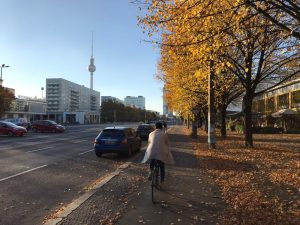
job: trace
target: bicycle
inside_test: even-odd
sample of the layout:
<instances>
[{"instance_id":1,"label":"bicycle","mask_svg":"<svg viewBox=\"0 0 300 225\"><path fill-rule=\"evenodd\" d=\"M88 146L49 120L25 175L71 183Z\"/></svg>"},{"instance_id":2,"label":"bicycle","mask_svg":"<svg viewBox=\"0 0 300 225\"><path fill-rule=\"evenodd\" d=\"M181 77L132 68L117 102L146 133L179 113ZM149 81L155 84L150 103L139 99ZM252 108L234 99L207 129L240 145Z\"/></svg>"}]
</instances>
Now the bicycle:
<instances>
[{"instance_id":1,"label":"bicycle","mask_svg":"<svg viewBox=\"0 0 300 225\"><path fill-rule=\"evenodd\" d=\"M151 183L152 199L152 203L155 203L154 197L155 191L159 189L159 183L160 183L159 179L160 175L159 176L160 171L160 167L158 162L156 159L155 162L154 167L151 174Z\"/></svg>"}]
</instances>

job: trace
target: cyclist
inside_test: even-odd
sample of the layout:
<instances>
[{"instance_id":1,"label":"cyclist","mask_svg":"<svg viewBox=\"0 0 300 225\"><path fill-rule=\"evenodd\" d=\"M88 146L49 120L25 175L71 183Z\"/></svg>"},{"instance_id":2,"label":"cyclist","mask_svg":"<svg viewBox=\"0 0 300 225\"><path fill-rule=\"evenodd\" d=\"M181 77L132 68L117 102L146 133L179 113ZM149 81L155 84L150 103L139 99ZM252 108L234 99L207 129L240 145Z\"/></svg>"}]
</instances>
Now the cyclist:
<instances>
[{"instance_id":1,"label":"cyclist","mask_svg":"<svg viewBox=\"0 0 300 225\"><path fill-rule=\"evenodd\" d=\"M155 126L157 128L149 134L148 142L148 146L143 161L142 159L142 163L147 163L150 159L150 171L148 179L151 180L151 177L154 166L156 161L157 161L160 168L160 171L161 185L163 184L165 176L165 163L170 164L174 164L174 160L172 155L169 149L169 146L168 137L163 130L163 123L161 122L157 122Z\"/></svg>"}]
</instances>

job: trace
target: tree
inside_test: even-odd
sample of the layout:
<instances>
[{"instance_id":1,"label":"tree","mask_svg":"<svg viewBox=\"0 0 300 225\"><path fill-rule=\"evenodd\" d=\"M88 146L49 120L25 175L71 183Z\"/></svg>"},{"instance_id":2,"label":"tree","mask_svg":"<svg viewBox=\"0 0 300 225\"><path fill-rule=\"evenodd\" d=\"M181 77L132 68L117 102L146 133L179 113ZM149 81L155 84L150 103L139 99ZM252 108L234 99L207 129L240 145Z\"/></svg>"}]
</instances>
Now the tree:
<instances>
[{"instance_id":1,"label":"tree","mask_svg":"<svg viewBox=\"0 0 300 225\"><path fill-rule=\"evenodd\" d=\"M261 14L267 19L284 31L289 35L291 35L300 40L300 7L299 0L245 0L245 4L249 5L259 13Z\"/></svg>"},{"instance_id":2,"label":"tree","mask_svg":"<svg viewBox=\"0 0 300 225\"><path fill-rule=\"evenodd\" d=\"M15 98L14 94L8 89L1 86L0 87L0 119L4 114L5 112L9 110L12 102Z\"/></svg>"},{"instance_id":3,"label":"tree","mask_svg":"<svg viewBox=\"0 0 300 225\"><path fill-rule=\"evenodd\" d=\"M121 103L111 100L102 103L101 108L101 112L102 122L137 122L144 121L145 117L145 110L133 107L125 106ZM151 119L155 121L158 117L155 113L147 111L146 112L146 118Z\"/></svg>"},{"instance_id":4,"label":"tree","mask_svg":"<svg viewBox=\"0 0 300 225\"><path fill-rule=\"evenodd\" d=\"M146 4L148 13L139 20L145 30L146 28L150 36L154 33L160 33L160 40L152 41L161 47L161 66L167 85L174 90L168 99L173 107L181 107L184 112L188 111L197 104L198 99L190 95L199 87L203 88L203 81L208 74L209 62L213 61L216 75L225 76L225 80L234 80L231 76L236 76L243 88L244 97L243 106L245 122L245 145L253 147L251 118L253 97L288 80L299 73L299 42L292 36L286 36L282 39L282 30L271 23L247 4L240 4L241 0L231 1L192 0L188 1L175 0L171 1L147 0ZM184 85L183 81L191 81L192 85ZM177 98L185 99L182 101L173 101ZM228 83L225 87L231 87ZM217 90L221 96L221 90ZM225 100L220 97L221 102Z\"/></svg>"}]
</instances>

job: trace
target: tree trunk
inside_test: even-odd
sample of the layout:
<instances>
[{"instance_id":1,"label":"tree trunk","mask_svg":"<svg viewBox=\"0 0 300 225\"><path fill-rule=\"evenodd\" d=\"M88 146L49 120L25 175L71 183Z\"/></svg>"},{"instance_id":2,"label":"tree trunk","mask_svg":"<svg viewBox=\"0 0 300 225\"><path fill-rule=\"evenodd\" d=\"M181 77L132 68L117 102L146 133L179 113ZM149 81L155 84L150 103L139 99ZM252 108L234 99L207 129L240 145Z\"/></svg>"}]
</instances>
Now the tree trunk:
<instances>
[{"instance_id":1,"label":"tree trunk","mask_svg":"<svg viewBox=\"0 0 300 225\"><path fill-rule=\"evenodd\" d=\"M221 136L222 138L226 138L227 137L226 126L226 113L227 105L223 105L221 109Z\"/></svg>"},{"instance_id":2,"label":"tree trunk","mask_svg":"<svg viewBox=\"0 0 300 225\"><path fill-rule=\"evenodd\" d=\"M244 126L245 142L245 146L248 147L253 147L253 143L252 126L252 104L253 96L248 93L245 94L243 101L244 107L243 112L244 110L244 122L245 128Z\"/></svg>"},{"instance_id":3,"label":"tree trunk","mask_svg":"<svg viewBox=\"0 0 300 225\"><path fill-rule=\"evenodd\" d=\"M192 136L193 138L197 138L197 122L195 118L192 122Z\"/></svg>"},{"instance_id":4,"label":"tree trunk","mask_svg":"<svg viewBox=\"0 0 300 225\"><path fill-rule=\"evenodd\" d=\"M204 130L207 134L208 132L208 119L207 115L204 119Z\"/></svg>"}]
</instances>

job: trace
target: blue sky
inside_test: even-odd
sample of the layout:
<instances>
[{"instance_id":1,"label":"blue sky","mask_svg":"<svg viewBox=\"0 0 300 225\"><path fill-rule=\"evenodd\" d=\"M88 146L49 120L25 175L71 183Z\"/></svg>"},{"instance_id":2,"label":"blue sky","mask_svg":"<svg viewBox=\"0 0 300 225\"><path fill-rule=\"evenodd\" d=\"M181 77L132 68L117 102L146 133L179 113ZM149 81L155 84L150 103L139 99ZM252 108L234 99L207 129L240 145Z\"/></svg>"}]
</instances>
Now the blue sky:
<instances>
[{"instance_id":1,"label":"blue sky","mask_svg":"<svg viewBox=\"0 0 300 225\"><path fill-rule=\"evenodd\" d=\"M91 53L91 32L94 32L94 54L96 69L94 76L94 89L101 92L101 95L108 95L123 99L128 95L133 96L143 95L146 99L146 109L162 112L162 83L155 79L157 61L159 57L159 50L141 40L148 38L142 35L142 30L137 24L137 16L139 12L136 5L131 4L129 0L7 0L0 0L1 10L0 19L1 23L0 34L0 64L5 64L11 67L3 69L3 85L16 89L16 95L22 95L41 98L42 94L41 87L45 87L46 78L63 78L82 85L89 87L89 73L87 69Z\"/></svg>"}]
</instances>

